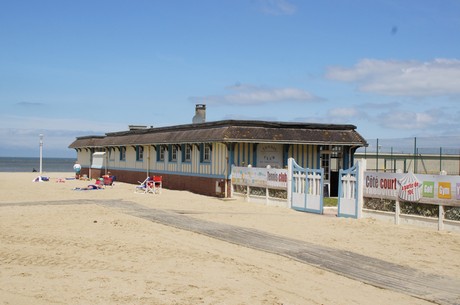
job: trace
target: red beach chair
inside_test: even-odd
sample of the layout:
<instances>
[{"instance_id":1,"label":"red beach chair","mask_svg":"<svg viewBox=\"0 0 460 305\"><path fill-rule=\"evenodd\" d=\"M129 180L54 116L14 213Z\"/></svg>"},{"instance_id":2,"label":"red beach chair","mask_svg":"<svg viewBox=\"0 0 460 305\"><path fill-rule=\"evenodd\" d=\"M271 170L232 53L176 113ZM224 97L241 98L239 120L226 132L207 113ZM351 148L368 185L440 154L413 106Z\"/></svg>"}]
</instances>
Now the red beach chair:
<instances>
[{"instance_id":1,"label":"red beach chair","mask_svg":"<svg viewBox=\"0 0 460 305\"><path fill-rule=\"evenodd\" d=\"M154 193L161 194L162 186L162 176L153 176L153 183Z\"/></svg>"},{"instance_id":2,"label":"red beach chair","mask_svg":"<svg viewBox=\"0 0 460 305\"><path fill-rule=\"evenodd\" d=\"M101 178L103 178L103 184L107 186L112 186L113 184L113 178L107 175L105 175Z\"/></svg>"}]
</instances>

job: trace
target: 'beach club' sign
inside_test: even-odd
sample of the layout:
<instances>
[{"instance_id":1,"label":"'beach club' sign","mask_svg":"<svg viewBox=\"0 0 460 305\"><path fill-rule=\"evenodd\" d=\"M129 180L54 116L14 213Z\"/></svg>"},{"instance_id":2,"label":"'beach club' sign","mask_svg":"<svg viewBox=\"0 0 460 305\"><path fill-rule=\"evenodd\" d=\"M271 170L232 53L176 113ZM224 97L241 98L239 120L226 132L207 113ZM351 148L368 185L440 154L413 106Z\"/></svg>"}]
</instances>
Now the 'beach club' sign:
<instances>
[{"instance_id":1,"label":"'beach club' sign","mask_svg":"<svg viewBox=\"0 0 460 305\"><path fill-rule=\"evenodd\" d=\"M366 171L364 174L363 193L364 197L369 197L391 199L399 198L405 201L414 202L430 202L442 200L460 201L460 176L434 175L427 175L408 173L404 174L400 173L370 172Z\"/></svg>"},{"instance_id":2,"label":"'beach club' sign","mask_svg":"<svg viewBox=\"0 0 460 305\"><path fill-rule=\"evenodd\" d=\"M257 147L257 167L265 167L269 165L273 168L283 168L283 146L279 144L259 144Z\"/></svg>"}]
</instances>

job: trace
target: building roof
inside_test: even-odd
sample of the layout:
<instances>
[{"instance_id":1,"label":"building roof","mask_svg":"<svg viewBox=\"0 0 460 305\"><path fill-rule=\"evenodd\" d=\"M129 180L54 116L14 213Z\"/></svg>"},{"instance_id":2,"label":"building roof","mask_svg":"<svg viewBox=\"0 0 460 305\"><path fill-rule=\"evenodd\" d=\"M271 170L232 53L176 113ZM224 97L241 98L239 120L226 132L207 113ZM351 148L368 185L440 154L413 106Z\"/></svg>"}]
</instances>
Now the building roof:
<instances>
[{"instance_id":1,"label":"building roof","mask_svg":"<svg viewBox=\"0 0 460 305\"><path fill-rule=\"evenodd\" d=\"M68 146L72 148L105 147L115 146L138 145L179 144L210 143L214 142L235 143L240 142L253 143L305 144L366 146L367 142L356 130L356 126L352 125L326 124L279 122L235 120L220 121L162 127L138 129L126 131L108 133L104 136L87 136L77 137L75 141Z\"/></svg>"}]
</instances>

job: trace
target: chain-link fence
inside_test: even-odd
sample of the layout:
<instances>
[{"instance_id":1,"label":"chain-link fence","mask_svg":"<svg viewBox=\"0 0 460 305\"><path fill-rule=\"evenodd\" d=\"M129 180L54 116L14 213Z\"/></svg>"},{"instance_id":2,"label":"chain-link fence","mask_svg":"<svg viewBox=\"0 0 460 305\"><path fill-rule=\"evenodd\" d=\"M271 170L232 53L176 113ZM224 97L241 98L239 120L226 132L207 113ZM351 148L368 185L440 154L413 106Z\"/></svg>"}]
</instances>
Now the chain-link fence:
<instances>
[{"instance_id":1,"label":"chain-link fence","mask_svg":"<svg viewBox=\"0 0 460 305\"><path fill-rule=\"evenodd\" d=\"M421 174L437 174L460 175L460 137L452 136L453 137L420 138L372 139L368 140L368 146L360 149L355 153L355 158L362 158L367 160L367 169L371 171L400 172L411 172Z\"/></svg>"}]
</instances>

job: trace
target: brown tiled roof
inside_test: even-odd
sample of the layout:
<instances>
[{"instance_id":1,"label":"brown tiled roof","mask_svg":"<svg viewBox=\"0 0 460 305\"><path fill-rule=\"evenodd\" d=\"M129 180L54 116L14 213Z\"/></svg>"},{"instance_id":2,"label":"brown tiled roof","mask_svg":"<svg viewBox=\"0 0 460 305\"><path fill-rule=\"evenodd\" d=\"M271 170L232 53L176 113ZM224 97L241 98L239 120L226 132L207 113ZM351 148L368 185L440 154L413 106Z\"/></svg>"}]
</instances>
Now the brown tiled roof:
<instances>
[{"instance_id":1,"label":"brown tiled roof","mask_svg":"<svg viewBox=\"0 0 460 305\"><path fill-rule=\"evenodd\" d=\"M272 143L321 144L367 146L366 140L356 131L356 126L350 125L296 123L259 121L226 120L221 121L153 128L108 133L104 136L88 136L78 137L68 148L104 147L115 146L138 145L173 144L224 142Z\"/></svg>"}]
</instances>

